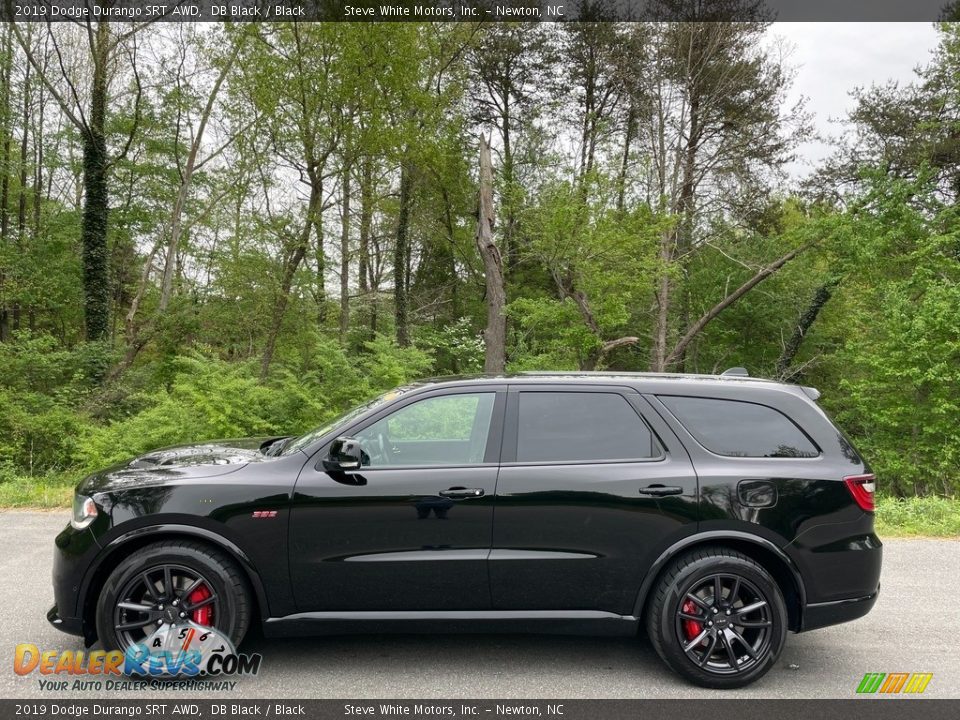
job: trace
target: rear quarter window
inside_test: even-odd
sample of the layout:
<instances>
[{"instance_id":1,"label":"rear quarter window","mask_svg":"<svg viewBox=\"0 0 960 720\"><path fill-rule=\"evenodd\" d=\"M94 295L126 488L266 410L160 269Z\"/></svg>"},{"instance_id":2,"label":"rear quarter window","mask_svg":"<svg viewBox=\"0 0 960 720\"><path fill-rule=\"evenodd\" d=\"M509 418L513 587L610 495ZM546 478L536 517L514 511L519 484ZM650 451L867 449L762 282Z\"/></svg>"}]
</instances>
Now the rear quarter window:
<instances>
[{"instance_id":1,"label":"rear quarter window","mask_svg":"<svg viewBox=\"0 0 960 720\"><path fill-rule=\"evenodd\" d=\"M809 458L819 456L819 450L801 429L783 413L766 405L743 401L681 396L659 396L660 400L701 445L715 454L734 457L779 458Z\"/></svg>"}]
</instances>

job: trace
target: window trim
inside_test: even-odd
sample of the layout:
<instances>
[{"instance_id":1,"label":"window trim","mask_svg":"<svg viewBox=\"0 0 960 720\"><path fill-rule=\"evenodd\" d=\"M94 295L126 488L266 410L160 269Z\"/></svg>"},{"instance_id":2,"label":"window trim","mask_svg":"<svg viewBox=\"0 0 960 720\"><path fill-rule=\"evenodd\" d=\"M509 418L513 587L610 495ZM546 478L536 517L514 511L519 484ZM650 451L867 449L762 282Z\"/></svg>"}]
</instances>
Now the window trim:
<instances>
[{"instance_id":1,"label":"window trim","mask_svg":"<svg viewBox=\"0 0 960 720\"><path fill-rule=\"evenodd\" d=\"M311 457L317 471L326 472L323 467L323 460L328 457L330 447L335 439L342 436L350 437L372 425L414 403L437 397L472 394L495 394L483 460L478 463L470 463L365 467L361 469L361 473L376 472L494 467L498 465L503 438L504 418L506 402L506 385L463 385L429 390L404 396L365 418L359 419L346 426L334 429Z\"/></svg>"},{"instance_id":2,"label":"window trim","mask_svg":"<svg viewBox=\"0 0 960 720\"><path fill-rule=\"evenodd\" d=\"M636 403L631 402L630 395L640 396L633 388L620 386L604 385L578 385L574 387L567 385L512 385L508 388L506 414L503 433L503 442L500 461L501 467L617 465L664 462L668 460L666 444L638 408ZM660 452L657 456L617 459L518 461L517 456L519 440L519 397L521 393L561 393L566 394L579 393L619 395L650 433L651 441Z\"/></svg>"},{"instance_id":3,"label":"window trim","mask_svg":"<svg viewBox=\"0 0 960 720\"><path fill-rule=\"evenodd\" d=\"M669 416L698 447L716 458L752 461L817 461L823 458L823 450L809 433L787 414L775 407L766 403L735 398L710 396L706 395L689 395L674 393L660 393L653 395ZM791 457L782 457L747 455L730 455L717 452L704 445L673 410L663 399L675 397L696 400L708 400L755 405L771 410L786 419L811 445L818 452L814 455L807 455Z\"/></svg>"}]
</instances>

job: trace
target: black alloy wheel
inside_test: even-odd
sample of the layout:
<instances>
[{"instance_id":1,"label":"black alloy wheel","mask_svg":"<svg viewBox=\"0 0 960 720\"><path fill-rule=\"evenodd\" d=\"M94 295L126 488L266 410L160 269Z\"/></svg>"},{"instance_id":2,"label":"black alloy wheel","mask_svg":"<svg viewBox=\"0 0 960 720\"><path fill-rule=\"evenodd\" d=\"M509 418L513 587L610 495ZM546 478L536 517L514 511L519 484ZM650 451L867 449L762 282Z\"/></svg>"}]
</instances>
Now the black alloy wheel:
<instances>
[{"instance_id":1,"label":"black alloy wheel","mask_svg":"<svg viewBox=\"0 0 960 720\"><path fill-rule=\"evenodd\" d=\"M119 599L114 606L114 629L122 648L141 641L165 624L172 625L189 620L199 625L213 627L220 608L219 598L209 581L198 572L182 565L164 564L150 567L129 580L118 595Z\"/></svg>"},{"instance_id":2,"label":"black alloy wheel","mask_svg":"<svg viewBox=\"0 0 960 720\"><path fill-rule=\"evenodd\" d=\"M686 654L698 667L720 675L745 672L761 662L770 649L772 623L770 605L755 585L739 575L718 573L696 581L680 599L676 612L676 632Z\"/></svg>"},{"instance_id":3,"label":"black alloy wheel","mask_svg":"<svg viewBox=\"0 0 960 720\"><path fill-rule=\"evenodd\" d=\"M780 587L768 571L755 560L737 551L723 547L706 547L692 551L677 558L663 571L649 598L646 616L647 633L659 655L673 670L700 686L715 688L738 688L754 682L774 666L783 649L788 623L786 607Z\"/></svg>"},{"instance_id":4,"label":"black alloy wheel","mask_svg":"<svg viewBox=\"0 0 960 720\"><path fill-rule=\"evenodd\" d=\"M248 583L242 571L233 560L221 551L201 543L184 540L168 540L151 544L137 550L118 564L106 580L97 600L96 613L97 632L105 648L123 650L142 641L164 626L191 623L212 628L238 646L252 621L253 607Z\"/></svg>"}]
</instances>

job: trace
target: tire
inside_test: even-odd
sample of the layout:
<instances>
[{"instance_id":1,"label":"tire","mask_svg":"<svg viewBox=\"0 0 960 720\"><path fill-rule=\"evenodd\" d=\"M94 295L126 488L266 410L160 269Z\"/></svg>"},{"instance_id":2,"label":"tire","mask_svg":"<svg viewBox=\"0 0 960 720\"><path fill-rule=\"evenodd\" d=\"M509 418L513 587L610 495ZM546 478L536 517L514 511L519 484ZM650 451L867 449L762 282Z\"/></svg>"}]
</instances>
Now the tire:
<instances>
[{"instance_id":1,"label":"tire","mask_svg":"<svg viewBox=\"0 0 960 720\"><path fill-rule=\"evenodd\" d=\"M670 668L696 685L717 689L731 689L745 686L759 679L775 665L784 647L788 621L787 611L780 588L770 574L754 560L734 550L721 547L705 547L679 557L665 569L649 603L646 618L647 633L656 651Z\"/></svg>"},{"instance_id":2,"label":"tire","mask_svg":"<svg viewBox=\"0 0 960 720\"><path fill-rule=\"evenodd\" d=\"M101 590L96 607L96 624L99 637L105 649L124 649L140 635L147 636L158 626L150 621L139 628L127 629L127 623L134 625L148 618L158 617L157 612L128 611L117 607L120 602L163 607L163 603L182 604L181 609L190 612L189 618L201 625L213 627L231 640L235 648L241 642L250 625L252 614L251 595L243 573L233 560L220 551L201 543L184 540L168 540L154 543L141 548L125 559L112 571Z\"/></svg>"}]
</instances>

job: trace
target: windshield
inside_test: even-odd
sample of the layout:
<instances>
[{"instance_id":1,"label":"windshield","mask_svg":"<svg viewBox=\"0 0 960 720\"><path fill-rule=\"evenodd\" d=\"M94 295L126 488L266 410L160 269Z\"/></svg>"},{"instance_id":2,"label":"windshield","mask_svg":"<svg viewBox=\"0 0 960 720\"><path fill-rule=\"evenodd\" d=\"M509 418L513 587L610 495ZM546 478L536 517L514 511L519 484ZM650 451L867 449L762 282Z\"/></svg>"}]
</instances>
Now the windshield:
<instances>
[{"instance_id":1,"label":"windshield","mask_svg":"<svg viewBox=\"0 0 960 720\"><path fill-rule=\"evenodd\" d=\"M353 408L342 415L330 421L324 425L287 442L279 454L288 455L304 448L342 424L346 424L353 419L378 406L388 402L413 389L415 385L410 385L397 388Z\"/></svg>"}]
</instances>

